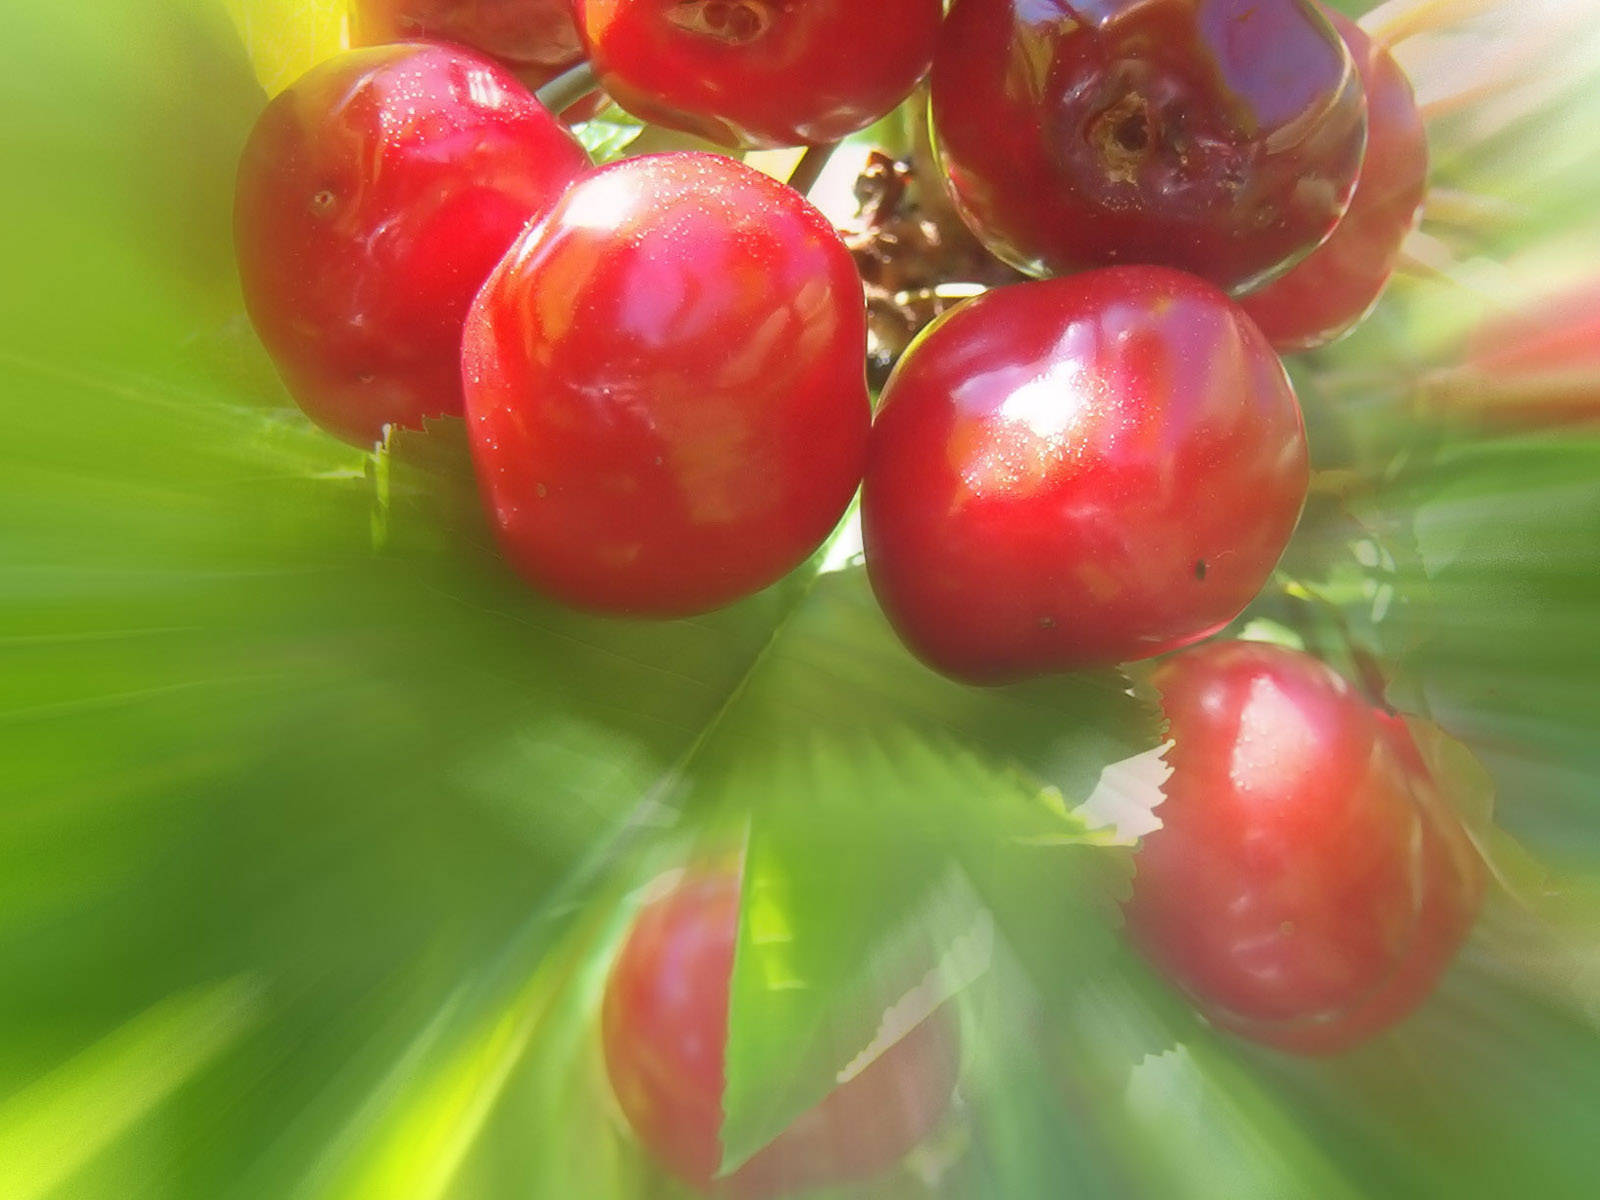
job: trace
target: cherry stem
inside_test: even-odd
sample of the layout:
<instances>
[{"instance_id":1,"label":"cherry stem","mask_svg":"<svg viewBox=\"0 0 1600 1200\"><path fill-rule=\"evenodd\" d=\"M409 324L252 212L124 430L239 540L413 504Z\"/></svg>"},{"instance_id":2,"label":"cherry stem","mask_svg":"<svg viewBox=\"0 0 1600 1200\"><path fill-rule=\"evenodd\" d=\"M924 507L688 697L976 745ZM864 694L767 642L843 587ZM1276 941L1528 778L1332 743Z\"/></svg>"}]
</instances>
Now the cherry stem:
<instances>
[{"instance_id":1,"label":"cherry stem","mask_svg":"<svg viewBox=\"0 0 1600 1200\"><path fill-rule=\"evenodd\" d=\"M558 115L599 89L599 85L592 64L586 60L572 67L539 88L535 93L536 99L553 114Z\"/></svg>"},{"instance_id":2,"label":"cherry stem","mask_svg":"<svg viewBox=\"0 0 1600 1200\"><path fill-rule=\"evenodd\" d=\"M838 142L808 147L788 179L788 185L802 195L807 195L816 184L838 144Z\"/></svg>"}]
</instances>

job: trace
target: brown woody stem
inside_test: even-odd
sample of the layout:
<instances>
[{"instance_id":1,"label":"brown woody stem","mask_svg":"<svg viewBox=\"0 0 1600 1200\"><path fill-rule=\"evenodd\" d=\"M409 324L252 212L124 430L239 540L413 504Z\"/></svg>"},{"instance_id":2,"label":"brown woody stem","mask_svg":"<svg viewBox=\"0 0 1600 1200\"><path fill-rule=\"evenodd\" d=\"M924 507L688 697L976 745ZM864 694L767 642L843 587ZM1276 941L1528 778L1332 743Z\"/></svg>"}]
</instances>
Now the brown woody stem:
<instances>
[{"instance_id":1,"label":"brown woody stem","mask_svg":"<svg viewBox=\"0 0 1600 1200\"><path fill-rule=\"evenodd\" d=\"M787 181L790 187L806 196L817 182L838 144L838 142L808 147Z\"/></svg>"}]
</instances>

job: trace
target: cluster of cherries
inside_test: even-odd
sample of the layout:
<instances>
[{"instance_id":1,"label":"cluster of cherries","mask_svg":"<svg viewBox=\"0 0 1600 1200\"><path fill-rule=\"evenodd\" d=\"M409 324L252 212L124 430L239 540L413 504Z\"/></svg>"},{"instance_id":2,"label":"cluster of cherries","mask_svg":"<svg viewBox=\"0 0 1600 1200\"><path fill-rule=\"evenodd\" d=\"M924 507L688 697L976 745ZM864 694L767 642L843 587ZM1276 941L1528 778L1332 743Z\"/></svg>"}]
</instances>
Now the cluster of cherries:
<instances>
[{"instance_id":1,"label":"cluster of cherries","mask_svg":"<svg viewBox=\"0 0 1600 1200\"><path fill-rule=\"evenodd\" d=\"M1312 0L955 0L739 0L357 0L354 50L319 65L267 106L242 156L234 220L248 312L291 392L312 420L360 445L436 416L464 415L485 510L506 558L538 591L586 612L670 618L716 609L777 581L815 551L860 491L866 568L890 624L922 661L960 680L986 684L1151 658L1206 639L1234 619L1266 583L1295 527L1309 484L1303 420L1278 354L1320 346L1356 324L1383 290L1422 200L1427 152L1411 89L1385 49ZM1142 844L1129 933L1215 1024L1285 1050L1342 1051L1399 1019L1427 994L1467 933L1483 886L1479 862L1407 730L1311 657L1265 645L1213 642L1156 667L1175 744L1162 828ZM603 1011L607 1061L621 1108L641 1140L669 1170L699 1187L752 1196L860 1178L893 1164L939 1120L957 1078L955 1025L936 1012L731 1177L719 1181L723 1038L738 907L737 870L697 869L642 913L614 968ZM990 252L1031 279L991 290L941 316L909 346L871 410L862 281L837 231L799 192L725 155L686 150L593 165L569 129L528 90L585 60L606 95L638 117L736 149L829 144L882 118L928 76L933 139L955 208Z\"/></svg>"}]
</instances>

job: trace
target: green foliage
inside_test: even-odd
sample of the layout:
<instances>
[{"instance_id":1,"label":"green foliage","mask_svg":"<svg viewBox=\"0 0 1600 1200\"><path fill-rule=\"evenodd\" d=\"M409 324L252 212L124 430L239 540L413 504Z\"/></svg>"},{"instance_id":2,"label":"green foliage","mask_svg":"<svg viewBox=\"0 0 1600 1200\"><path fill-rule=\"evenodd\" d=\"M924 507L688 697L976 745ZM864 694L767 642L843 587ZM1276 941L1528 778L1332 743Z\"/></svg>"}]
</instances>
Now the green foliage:
<instances>
[{"instance_id":1,"label":"green foliage","mask_svg":"<svg viewBox=\"0 0 1600 1200\"><path fill-rule=\"evenodd\" d=\"M1588 1120L1600 1078L1596 1027L1596 702L1600 449L1590 435L1492 437L1411 423L1406 382L1415 357L1444 352L1455 324L1429 318L1440 289L1405 286L1365 331L1300 369L1323 467L1350 477L1313 507L1279 591L1250 615L1334 655L1351 643L1402 663L1397 686L1470 744L1495 780L1498 821L1536 853L1505 849L1506 887L1444 991L1396 1035L1337 1063L1295 1063L1218 1038L1126 955L1113 932L1129 859L1101 817L1150 809L1160 780L1156 707L1116 672L983 692L936 678L897 646L842 539L796 576L730 610L690 622L641 623L578 617L534 597L498 563L478 515L459 426L446 423L367 455L324 437L296 413L242 318L228 235L233 164L270 81L325 43L331 5L106 2L19 11L3 52L0 340L0 1193L25 1199L670 1196L619 1127L600 1063L593 1019L609 958L642 886L660 869L734 844L748 882L732 996L725 1148L729 1166L756 1150L877 1040L906 993L960 1009L967 1050L958 1110L880 1196L1585 1195L1600 1168ZM1576 106L1532 220L1485 254L1583 232ZM1520 126L1442 159L1451 181L1489 187L1513 177ZM307 41L264 39L240 12L315 16ZM623 152L626 124L587 132L602 157Z\"/></svg>"},{"instance_id":2,"label":"green foliage","mask_svg":"<svg viewBox=\"0 0 1600 1200\"><path fill-rule=\"evenodd\" d=\"M1429 596L1414 618L1428 625L1416 663L1433 713L1446 727L1467 738L1500 778L1499 820L1547 854L1592 864L1599 850L1593 781L1600 776L1600 704L1593 684L1600 669L1600 639L1593 620L1600 598L1593 548L1600 543L1600 439L1567 434L1506 438L1454 446L1397 478L1389 498L1395 507L1412 513L1421 560L1400 585Z\"/></svg>"},{"instance_id":3,"label":"green foliage","mask_svg":"<svg viewBox=\"0 0 1600 1200\"><path fill-rule=\"evenodd\" d=\"M811 988L781 1024L736 1017L729 1060L751 1097L729 1109L757 1142L796 1100L759 1087L749 1065L796 1079L797 1097L866 1046L879 1018L846 983L952 873L947 849L963 828L998 848L1016 831L981 819L987 796L1015 797L1020 771L1082 800L1107 759L1152 745L1152 714L1110 677L1002 699L948 685L908 659L881 624L857 568L792 580L732 610L696 621L652 624L579 618L532 597L488 551L456 426L406 438L372 456L337 445L298 417L239 315L225 223L233 157L263 99L221 13L198 4L137 35L170 51L159 64L124 60L110 31L135 26L134 13L101 13L98 35L22 42L10 82L72 73L95 89L48 139L8 148L54 170L64 196L19 196L9 223L25 285L8 293L0 356L8 402L0 519L0 752L8 766L0 895L0 1075L19 1098L0 1126L33 1194L448 1196L536 1181L551 1195L629 1194L642 1164L618 1137L593 1051L592 1008L630 887L679 847L731 823L748 829L754 877L785 882L784 916L803 937ZM826 871L804 871L819 832L846 847L865 919L844 921ZM148 128L135 165L111 112ZM71 1135L90 1112L101 1114L96 1138ZM211 81L203 110L181 80ZM807 804L859 816L819 822ZM1057 813L1046 828L1079 830Z\"/></svg>"}]
</instances>

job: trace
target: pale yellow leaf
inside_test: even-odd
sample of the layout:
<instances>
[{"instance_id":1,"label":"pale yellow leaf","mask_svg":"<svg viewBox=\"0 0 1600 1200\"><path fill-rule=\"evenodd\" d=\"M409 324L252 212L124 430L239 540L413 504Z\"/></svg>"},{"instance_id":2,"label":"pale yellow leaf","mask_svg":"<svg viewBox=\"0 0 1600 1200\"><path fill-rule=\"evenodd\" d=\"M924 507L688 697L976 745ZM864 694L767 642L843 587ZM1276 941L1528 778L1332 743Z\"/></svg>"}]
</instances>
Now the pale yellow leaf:
<instances>
[{"instance_id":1,"label":"pale yellow leaf","mask_svg":"<svg viewBox=\"0 0 1600 1200\"><path fill-rule=\"evenodd\" d=\"M349 47L349 0L222 0L242 40L255 74L270 97L278 93L316 64Z\"/></svg>"}]
</instances>

